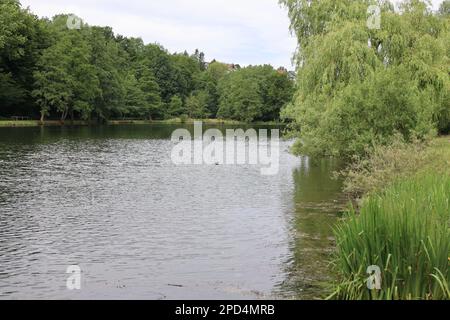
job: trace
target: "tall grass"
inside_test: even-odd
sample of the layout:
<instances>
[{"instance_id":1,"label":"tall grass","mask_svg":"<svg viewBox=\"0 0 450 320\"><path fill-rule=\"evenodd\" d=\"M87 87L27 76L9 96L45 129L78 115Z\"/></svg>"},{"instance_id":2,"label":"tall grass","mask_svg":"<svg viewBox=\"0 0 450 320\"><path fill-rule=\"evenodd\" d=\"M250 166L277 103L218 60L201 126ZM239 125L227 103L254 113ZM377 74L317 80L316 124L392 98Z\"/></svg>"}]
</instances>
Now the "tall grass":
<instances>
[{"instance_id":1,"label":"tall grass","mask_svg":"<svg viewBox=\"0 0 450 320\"><path fill-rule=\"evenodd\" d=\"M340 281L331 299L369 300L373 299L394 300L435 300L450 299L449 282L450 231L449 227L450 217L450 176L445 174L423 173L414 177L398 182L384 190L369 196L363 201L359 213L351 209L346 218L335 230L338 248L334 264L340 276ZM379 266L382 271L382 290L368 290L366 269L373 265Z\"/></svg>"}]
</instances>

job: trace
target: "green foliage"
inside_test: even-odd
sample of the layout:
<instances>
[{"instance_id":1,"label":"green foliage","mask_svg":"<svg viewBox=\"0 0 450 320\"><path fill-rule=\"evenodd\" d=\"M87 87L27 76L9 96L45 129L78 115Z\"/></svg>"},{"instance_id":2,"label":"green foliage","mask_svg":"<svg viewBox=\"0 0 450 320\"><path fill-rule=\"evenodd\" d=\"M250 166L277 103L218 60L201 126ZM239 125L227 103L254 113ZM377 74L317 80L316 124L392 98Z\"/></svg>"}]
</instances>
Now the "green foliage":
<instances>
[{"instance_id":1,"label":"green foliage","mask_svg":"<svg viewBox=\"0 0 450 320\"><path fill-rule=\"evenodd\" d=\"M359 1L349 0L320 0L316 1L302 0L279 0L280 4L284 5L288 9L289 17L291 21L291 29L297 36L300 46L300 50L299 54L303 57L307 57L302 52L314 37L323 35L334 29L336 25L343 21L354 21L363 20L367 17L366 12L369 4L373 4L377 1L363 0Z\"/></svg>"},{"instance_id":2,"label":"green foliage","mask_svg":"<svg viewBox=\"0 0 450 320\"><path fill-rule=\"evenodd\" d=\"M157 118L162 118L163 116L162 103L160 93L160 88L153 73L149 72L150 71L145 71L141 76L138 81L139 81L139 88L144 94L146 105L146 113L150 119Z\"/></svg>"},{"instance_id":3,"label":"green foliage","mask_svg":"<svg viewBox=\"0 0 450 320\"><path fill-rule=\"evenodd\" d=\"M206 74L209 80L217 84L228 72L228 66L225 64L216 61L211 63L206 71L205 75Z\"/></svg>"},{"instance_id":4,"label":"green foliage","mask_svg":"<svg viewBox=\"0 0 450 320\"><path fill-rule=\"evenodd\" d=\"M1 100L0 106L9 106L15 103L20 103L24 101L26 94L26 90L15 81L10 73L4 73L0 72L0 102Z\"/></svg>"},{"instance_id":5,"label":"green foliage","mask_svg":"<svg viewBox=\"0 0 450 320\"><path fill-rule=\"evenodd\" d=\"M222 118L245 121L250 122L256 119L260 116L263 105L259 85L249 77L246 76L247 71L245 70L235 72L231 73L222 80L219 85L220 95L218 117Z\"/></svg>"},{"instance_id":6,"label":"green foliage","mask_svg":"<svg viewBox=\"0 0 450 320\"><path fill-rule=\"evenodd\" d=\"M107 119L114 115L119 110L123 107L126 93L125 84L123 79L125 78L124 71L121 67L126 64L126 60L120 46L115 40L111 28L92 27L87 35L87 40L91 46L92 50L91 59L91 63L95 70L99 83L99 89L93 103L94 107L94 111L99 119Z\"/></svg>"},{"instance_id":7,"label":"green foliage","mask_svg":"<svg viewBox=\"0 0 450 320\"><path fill-rule=\"evenodd\" d=\"M201 71L199 62L192 57L185 55L176 54L171 56L171 58L174 70L172 75L174 83L176 93L183 98L186 98L192 91L196 89L197 85L195 81L198 75Z\"/></svg>"},{"instance_id":8,"label":"green foliage","mask_svg":"<svg viewBox=\"0 0 450 320\"><path fill-rule=\"evenodd\" d=\"M274 120L278 119L281 108L285 106L290 101L293 91L293 85L286 73L279 73L270 66L266 65L264 66L252 66L235 71L228 74L223 77L219 84L219 106L218 117L250 122L253 121L259 121Z\"/></svg>"},{"instance_id":9,"label":"green foliage","mask_svg":"<svg viewBox=\"0 0 450 320\"><path fill-rule=\"evenodd\" d=\"M170 118L171 117L175 118L181 115L186 114L183 104L183 100L177 95L173 96L168 104L167 114Z\"/></svg>"},{"instance_id":10,"label":"green foliage","mask_svg":"<svg viewBox=\"0 0 450 320\"><path fill-rule=\"evenodd\" d=\"M146 114L147 112L147 105L146 98L144 93L141 89L137 80L133 73L129 73L125 79L125 88L126 92L125 99L125 104L121 110L122 116L126 116L135 117Z\"/></svg>"},{"instance_id":11,"label":"green foliage","mask_svg":"<svg viewBox=\"0 0 450 320\"><path fill-rule=\"evenodd\" d=\"M408 142L415 137L422 138L436 131L446 133L450 127L449 82L449 19L429 11L423 1L404 1L401 14L395 11L390 1L380 1L382 12L381 29L368 29L367 24L367 7L377 1L326 0L314 1L309 5L307 0L284 0L279 1L288 7L292 23L291 28L297 35L300 49L297 53L298 73L298 86L294 101L282 111L283 118L292 122L292 128L298 132L300 139L296 146L295 152L323 156L336 156L349 158L355 155L363 155L370 146L391 143L394 135L400 132Z\"/></svg>"},{"instance_id":12,"label":"green foliage","mask_svg":"<svg viewBox=\"0 0 450 320\"><path fill-rule=\"evenodd\" d=\"M72 115L76 111L85 119L89 117L95 97L99 94L99 82L94 67L91 63L91 48L84 38L80 30L64 30L54 34L55 38L51 46L42 51L42 55L37 64L39 70L34 73L35 83L35 88L33 95L41 108L41 115L47 114L50 109L54 108L61 113L61 120L64 121L69 113ZM58 21L62 17L56 17L54 21Z\"/></svg>"},{"instance_id":13,"label":"green foliage","mask_svg":"<svg viewBox=\"0 0 450 320\"><path fill-rule=\"evenodd\" d=\"M169 102L173 95L177 94L177 89L186 89L178 82L184 79L179 79L179 69L176 74L174 65L171 62L171 57L165 49L159 45L153 44L149 44L144 47L142 55L142 59L137 64L152 71L161 89L161 97L164 102Z\"/></svg>"},{"instance_id":14,"label":"green foliage","mask_svg":"<svg viewBox=\"0 0 450 320\"><path fill-rule=\"evenodd\" d=\"M0 32L0 113L3 115L13 115L16 113L24 113L24 104L29 107L28 113L35 113L35 109L31 93L33 82L33 75L40 52L39 49L46 46L49 42L45 23L27 10L21 8L20 3L15 0L2 0L0 3Z\"/></svg>"},{"instance_id":15,"label":"green foliage","mask_svg":"<svg viewBox=\"0 0 450 320\"><path fill-rule=\"evenodd\" d=\"M444 0L441 4L439 10L439 14L445 16L449 16L450 14L450 0Z\"/></svg>"},{"instance_id":16,"label":"green foliage","mask_svg":"<svg viewBox=\"0 0 450 320\"><path fill-rule=\"evenodd\" d=\"M186 99L186 108L188 112L189 117L195 119L202 119L209 118L211 115L208 109L209 95L207 91L203 90L198 91L194 92Z\"/></svg>"},{"instance_id":17,"label":"green foliage","mask_svg":"<svg viewBox=\"0 0 450 320\"><path fill-rule=\"evenodd\" d=\"M206 70L205 55L202 51L201 53L197 48L191 58L196 62L197 66L201 71L205 71ZM185 53L185 56L187 56L187 53Z\"/></svg>"},{"instance_id":18,"label":"green foliage","mask_svg":"<svg viewBox=\"0 0 450 320\"><path fill-rule=\"evenodd\" d=\"M63 121L69 116L73 120L77 118L106 122L110 119L126 117L153 120L158 120L183 115L201 118L216 118L221 100L219 87L221 82L231 73L229 66L218 62L206 64L204 53L198 50L193 54L172 54L159 44L145 44L141 38L129 38L114 34L110 27L89 26L82 21L79 29L67 28L69 14L61 14L50 19L40 19L21 7L18 0L0 0L0 56L0 116L6 118L13 115L35 118L40 114L41 121L58 118ZM251 97L264 103L238 103L236 113L229 116L250 120L273 120L278 118L281 106L288 100L292 83L281 77L275 77L272 71L271 80L268 73L264 85L258 80L258 96ZM254 85L244 84L248 91L256 89ZM250 71L247 76L255 77Z\"/></svg>"},{"instance_id":19,"label":"green foliage","mask_svg":"<svg viewBox=\"0 0 450 320\"><path fill-rule=\"evenodd\" d=\"M220 96L219 92L218 85L221 80L229 71L228 66L222 63L216 62L212 62L209 66L204 72L198 73L195 80L197 84L197 89L202 90L206 92L208 96L207 108L207 112L211 117L215 117L217 114L219 106L219 100Z\"/></svg>"},{"instance_id":20,"label":"green foliage","mask_svg":"<svg viewBox=\"0 0 450 320\"><path fill-rule=\"evenodd\" d=\"M370 196L364 200L358 215L353 208L349 212L345 221L336 228L336 235L338 250L335 264L340 276L340 281L335 292L331 298L337 299L380 300L450 300L449 280L450 274L448 258L450 251L450 230L447 225L450 218L449 200L450 196L450 176L428 173L398 182L384 191ZM367 268L373 265L380 266L382 273L382 290L368 290L366 284L369 276L366 272Z\"/></svg>"}]
</instances>

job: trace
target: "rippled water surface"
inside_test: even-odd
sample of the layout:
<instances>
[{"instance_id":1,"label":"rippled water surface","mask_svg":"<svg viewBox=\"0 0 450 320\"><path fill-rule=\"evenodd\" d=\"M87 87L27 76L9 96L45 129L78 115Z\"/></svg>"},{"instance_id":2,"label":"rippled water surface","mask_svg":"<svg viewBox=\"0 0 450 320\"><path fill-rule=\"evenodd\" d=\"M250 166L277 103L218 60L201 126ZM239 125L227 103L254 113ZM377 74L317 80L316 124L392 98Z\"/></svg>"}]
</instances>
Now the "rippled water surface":
<instances>
[{"instance_id":1,"label":"rippled water surface","mask_svg":"<svg viewBox=\"0 0 450 320\"><path fill-rule=\"evenodd\" d=\"M257 166L176 166L171 162L170 155L173 144L169 139L176 126L126 126L55 128L0 128L0 299L33 299L242 299L265 298L310 298L322 294L321 283L329 279L327 265L333 245L331 228L337 219L338 208L342 203L339 182L332 180L329 174L337 167L331 162L314 163L305 158L295 158L287 152L289 142L283 142L279 174L275 176L262 176ZM66 287L68 265L79 265L82 270L82 289L70 292Z\"/></svg>"}]
</instances>

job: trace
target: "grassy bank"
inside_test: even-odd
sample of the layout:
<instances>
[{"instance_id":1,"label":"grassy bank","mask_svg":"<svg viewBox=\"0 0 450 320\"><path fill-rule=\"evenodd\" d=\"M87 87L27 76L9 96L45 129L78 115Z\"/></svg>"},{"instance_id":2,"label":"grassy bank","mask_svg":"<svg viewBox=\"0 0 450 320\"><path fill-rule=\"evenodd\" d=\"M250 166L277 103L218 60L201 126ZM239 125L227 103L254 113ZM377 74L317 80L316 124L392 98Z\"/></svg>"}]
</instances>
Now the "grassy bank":
<instances>
[{"instance_id":1,"label":"grassy bank","mask_svg":"<svg viewBox=\"0 0 450 320\"><path fill-rule=\"evenodd\" d=\"M161 124L192 124L196 121L201 121L205 124L214 125L266 125L272 126L283 125L278 122L258 122L248 123L231 120L213 119L204 119L200 120L175 118L177 119L148 121L150 120L113 120L107 121L107 125L138 125ZM52 120L41 122L37 120L19 120L15 121L11 120L0 120L0 127L26 127L49 126L78 125L76 126L95 125L97 124L93 122L76 120L72 123L70 120L63 123L59 121L54 121Z\"/></svg>"},{"instance_id":2,"label":"grassy bank","mask_svg":"<svg viewBox=\"0 0 450 320\"><path fill-rule=\"evenodd\" d=\"M283 125L282 123L273 121L271 122L251 122L251 123L232 120L218 119L188 119L177 118L173 119L148 121L150 120L113 120L106 122L111 125L130 124L142 125L149 124L194 124L195 121L200 121L208 125L250 125L248 124L257 125L272 125L274 126Z\"/></svg>"},{"instance_id":3,"label":"grassy bank","mask_svg":"<svg viewBox=\"0 0 450 320\"><path fill-rule=\"evenodd\" d=\"M37 126L39 125L39 121L29 120L22 120L14 121L4 120L0 120L0 127L24 127Z\"/></svg>"},{"instance_id":4,"label":"grassy bank","mask_svg":"<svg viewBox=\"0 0 450 320\"><path fill-rule=\"evenodd\" d=\"M71 125L82 126L87 125L91 125L92 123L88 121L84 121L78 120L72 122L70 120L63 123L61 121L53 120L45 121L42 123L38 120L0 120L0 127L27 127L50 126L56 126Z\"/></svg>"},{"instance_id":5,"label":"grassy bank","mask_svg":"<svg viewBox=\"0 0 450 320\"><path fill-rule=\"evenodd\" d=\"M445 136L422 142L405 143L399 139L390 146L383 146L375 147L369 158L357 159L351 166L341 173L345 180L345 191L355 198L363 196L369 193L378 191L395 182L409 177L422 172L432 171L444 174L450 174L450 136Z\"/></svg>"},{"instance_id":6,"label":"grassy bank","mask_svg":"<svg viewBox=\"0 0 450 320\"><path fill-rule=\"evenodd\" d=\"M331 298L342 299L428 300L450 299L449 283L450 277L449 261L450 253L450 205L450 137L442 137L426 143L397 143L389 147L379 147L368 159L356 163L349 171L346 184L348 190L363 196L358 209L352 207L336 229L337 250L334 265L340 279ZM369 290L367 286L367 268L374 265L380 267L382 285L381 290Z\"/></svg>"},{"instance_id":7,"label":"grassy bank","mask_svg":"<svg viewBox=\"0 0 450 320\"><path fill-rule=\"evenodd\" d=\"M231 120L209 119L195 120L197 119L191 119L173 118L175 119L159 120L150 121L148 120L111 120L106 123L110 125L131 124L139 125L154 124L192 124L196 121L201 121L207 124L227 125L231 125L246 124L241 122Z\"/></svg>"}]
</instances>

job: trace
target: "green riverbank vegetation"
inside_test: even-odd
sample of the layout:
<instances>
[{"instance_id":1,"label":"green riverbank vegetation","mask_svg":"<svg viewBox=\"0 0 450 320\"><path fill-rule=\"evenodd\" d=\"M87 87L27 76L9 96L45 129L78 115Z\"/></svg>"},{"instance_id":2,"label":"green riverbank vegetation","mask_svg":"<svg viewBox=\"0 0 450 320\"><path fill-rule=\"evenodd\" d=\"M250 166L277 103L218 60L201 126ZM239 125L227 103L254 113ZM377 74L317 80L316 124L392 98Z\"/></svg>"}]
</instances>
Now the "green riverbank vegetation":
<instances>
[{"instance_id":1,"label":"green riverbank vegetation","mask_svg":"<svg viewBox=\"0 0 450 320\"><path fill-rule=\"evenodd\" d=\"M424 141L417 140L407 144L401 137L397 136L392 144L385 146L375 146L368 157L360 158L356 158L340 175L344 180L344 191L354 198L359 198L369 193L380 191L385 187L397 181L411 177L419 173L433 172L439 174L446 175L450 175L450 136L429 139Z\"/></svg>"},{"instance_id":2,"label":"green riverbank vegetation","mask_svg":"<svg viewBox=\"0 0 450 320\"><path fill-rule=\"evenodd\" d=\"M169 125L182 124L189 125L194 124L195 121L200 121L207 125L242 125L246 126L250 125L256 125L285 127L285 124L279 121L254 121L250 123L249 122L223 119L194 119L187 117L176 118L163 120L135 120L131 119L125 120L108 120L103 122L103 124L110 125ZM0 127L27 127L50 126L62 126L66 125L75 126L87 126L98 125L98 121L80 120L69 121L51 120L46 120L42 121L38 120L0 120Z\"/></svg>"},{"instance_id":3,"label":"green riverbank vegetation","mask_svg":"<svg viewBox=\"0 0 450 320\"><path fill-rule=\"evenodd\" d=\"M110 120L168 120L176 118L223 119L243 122L266 121L279 121L280 110L292 99L294 84L293 76L284 68L275 69L270 65L242 67L236 64L214 61L206 62L204 53L198 50L193 53L171 53L159 44L145 44L141 38L128 38L114 33L111 27L90 26L80 20L79 28L68 28L68 18L80 19L67 14L57 15L51 19L39 18L15 0L1 0L0 5L0 21L2 25L0 32L0 118L25 117L38 120L93 120L103 123Z\"/></svg>"},{"instance_id":4,"label":"green riverbank vegetation","mask_svg":"<svg viewBox=\"0 0 450 320\"><path fill-rule=\"evenodd\" d=\"M342 299L435 300L450 299L449 283L450 275L450 201L450 137L443 137L426 142L418 142L410 144L399 141L390 146L377 147L368 159L354 162L346 173L346 190L362 197L357 207L351 207L343 221L338 225L335 232L337 248L333 265L339 279L335 293L329 298ZM381 278L381 290L367 290L367 268L373 265L379 266L382 271Z\"/></svg>"},{"instance_id":5,"label":"green riverbank vegetation","mask_svg":"<svg viewBox=\"0 0 450 320\"><path fill-rule=\"evenodd\" d=\"M403 0L397 10L391 1L320 0L311 2L307 0L279 0L288 10L291 21L291 29L298 39L299 48L296 54L298 80L293 100L282 112L282 117L288 121L293 135L299 138L292 151L314 157L336 157L347 160L348 166L343 172L346 190L353 198L360 199L347 212L335 231L337 247L332 265L337 278L330 299L438 300L449 299L450 215L450 138L445 136L450 131L450 1L444 1L438 11L432 11L427 1ZM381 11L379 28L368 28L368 9L370 5L378 5ZM368 286L368 267L377 266L381 273L378 277L380 288Z\"/></svg>"},{"instance_id":6,"label":"green riverbank vegetation","mask_svg":"<svg viewBox=\"0 0 450 320\"><path fill-rule=\"evenodd\" d=\"M335 264L339 277L339 283L332 298L358 300L380 299L387 300L439 300L450 299L449 279L450 275L449 261L450 245L449 223L450 219L450 175L442 175L430 172L403 179L380 191L372 194L364 199L358 212L353 209L349 211L345 221L337 227L336 234L338 249ZM369 266L378 266L381 271L381 289L369 290L367 284L368 275L367 270Z\"/></svg>"}]
</instances>

